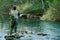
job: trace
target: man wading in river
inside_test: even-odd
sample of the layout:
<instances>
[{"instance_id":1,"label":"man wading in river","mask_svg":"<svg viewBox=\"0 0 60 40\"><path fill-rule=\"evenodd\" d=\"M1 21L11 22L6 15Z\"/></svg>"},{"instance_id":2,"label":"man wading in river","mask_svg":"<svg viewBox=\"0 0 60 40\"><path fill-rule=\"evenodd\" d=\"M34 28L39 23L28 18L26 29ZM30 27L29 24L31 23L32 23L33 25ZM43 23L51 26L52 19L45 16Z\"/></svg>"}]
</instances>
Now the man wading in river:
<instances>
[{"instance_id":1,"label":"man wading in river","mask_svg":"<svg viewBox=\"0 0 60 40\"><path fill-rule=\"evenodd\" d=\"M16 34L17 31L18 19L19 14L16 8L16 7L15 5L12 9L12 10L9 14L11 17L11 24L10 35L13 33L13 29Z\"/></svg>"}]
</instances>

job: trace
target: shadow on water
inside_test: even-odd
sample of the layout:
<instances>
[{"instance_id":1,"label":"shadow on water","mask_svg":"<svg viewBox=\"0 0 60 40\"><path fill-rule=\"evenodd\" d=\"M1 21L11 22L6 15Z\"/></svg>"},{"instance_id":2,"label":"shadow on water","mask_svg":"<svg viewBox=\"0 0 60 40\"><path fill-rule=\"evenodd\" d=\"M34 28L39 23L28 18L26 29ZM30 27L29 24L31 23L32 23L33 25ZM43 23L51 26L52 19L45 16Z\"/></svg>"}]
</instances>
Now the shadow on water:
<instances>
[{"instance_id":1,"label":"shadow on water","mask_svg":"<svg viewBox=\"0 0 60 40\"><path fill-rule=\"evenodd\" d=\"M60 22L45 21L35 20L19 20L18 28L17 29L19 33L21 30L25 31L23 30L30 31L31 31L37 34L37 33L41 33L50 34L47 36L41 36L33 34L34 35L30 35L31 37L26 36L28 37L23 37L19 40L31 40L29 39L34 40L59 40L60 38L60 33L59 35L60 31ZM3 29L0 22L0 38L1 40L5 40L4 37L4 35L8 34L10 30L9 24L10 26L9 20L7 20L3 22Z\"/></svg>"}]
</instances>

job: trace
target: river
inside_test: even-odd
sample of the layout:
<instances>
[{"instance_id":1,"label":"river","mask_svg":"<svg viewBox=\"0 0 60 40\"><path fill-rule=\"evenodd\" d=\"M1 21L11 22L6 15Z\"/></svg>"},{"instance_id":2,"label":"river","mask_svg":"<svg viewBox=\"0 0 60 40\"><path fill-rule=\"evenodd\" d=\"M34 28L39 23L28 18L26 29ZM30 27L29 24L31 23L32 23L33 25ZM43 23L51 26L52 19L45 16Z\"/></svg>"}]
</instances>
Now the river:
<instances>
[{"instance_id":1,"label":"river","mask_svg":"<svg viewBox=\"0 0 60 40\"><path fill-rule=\"evenodd\" d=\"M19 33L21 30L31 31L32 32L36 34L30 34L28 36L22 37L19 39L15 39L18 40L60 40L60 22L56 22L48 21L34 20L19 20L18 26L17 29ZM10 30L10 26L9 28L10 23L9 20L5 20L1 22L0 20L0 40L5 40L4 36L8 34L9 34ZM49 34L47 36L43 36L37 35L35 35L40 32L40 33Z\"/></svg>"}]
</instances>

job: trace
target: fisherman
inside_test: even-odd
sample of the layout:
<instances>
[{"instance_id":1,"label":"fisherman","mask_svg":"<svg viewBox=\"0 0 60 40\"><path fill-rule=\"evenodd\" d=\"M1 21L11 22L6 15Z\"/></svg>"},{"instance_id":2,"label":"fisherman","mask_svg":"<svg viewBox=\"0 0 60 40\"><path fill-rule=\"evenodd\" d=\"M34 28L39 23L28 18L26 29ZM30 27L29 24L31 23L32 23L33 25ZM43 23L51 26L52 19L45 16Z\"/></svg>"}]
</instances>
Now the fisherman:
<instances>
[{"instance_id":1,"label":"fisherman","mask_svg":"<svg viewBox=\"0 0 60 40\"><path fill-rule=\"evenodd\" d=\"M19 15L20 15L16 7L17 6L13 6L12 10L9 14L11 18L11 24L10 35L13 33L13 30L16 34L17 30L18 20Z\"/></svg>"}]
</instances>

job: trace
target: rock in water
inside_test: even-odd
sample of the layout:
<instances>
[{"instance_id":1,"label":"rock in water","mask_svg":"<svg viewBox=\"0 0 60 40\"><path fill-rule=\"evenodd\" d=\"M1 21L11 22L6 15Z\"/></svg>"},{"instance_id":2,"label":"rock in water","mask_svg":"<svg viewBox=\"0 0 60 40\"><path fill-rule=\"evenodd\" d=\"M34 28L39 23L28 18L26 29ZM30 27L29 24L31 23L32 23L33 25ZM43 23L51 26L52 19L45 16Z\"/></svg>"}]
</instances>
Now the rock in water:
<instances>
[{"instance_id":1,"label":"rock in water","mask_svg":"<svg viewBox=\"0 0 60 40\"><path fill-rule=\"evenodd\" d=\"M7 40L13 40L23 37L23 35L20 35L16 33L15 33L11 35L6 35L5 38Z\"/></svg>"},{"instance_id":2,"label":"rock in water","mask_svg":"<svg viewBox=\"0 0 60 40\"><path fill-rule=\"evenodd\" d=\"M39 35L46 36L48 34L36 34Z\"/></svg>"},{"instance_id":3,"label":"rock in water","mask_svg":"<svg viewBox=\"0 0 60 40\"><path fill-rule=\"evenodd\" d=\"M5 39L8 40L15 40L14 36L5 36Z\"/></svg>"}]
</instances>

